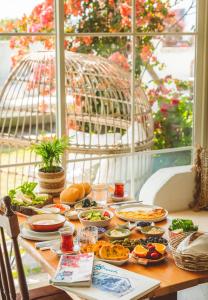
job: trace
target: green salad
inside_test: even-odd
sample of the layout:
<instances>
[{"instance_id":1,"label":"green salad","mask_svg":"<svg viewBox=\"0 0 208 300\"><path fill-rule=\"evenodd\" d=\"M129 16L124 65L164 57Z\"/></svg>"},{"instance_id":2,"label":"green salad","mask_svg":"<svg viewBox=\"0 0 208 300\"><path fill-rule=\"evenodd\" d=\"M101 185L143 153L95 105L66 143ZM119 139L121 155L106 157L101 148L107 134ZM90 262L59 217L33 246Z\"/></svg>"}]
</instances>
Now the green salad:
<instances>
[{"instance_id":1,"label":"green salad","mask_svg":"<svg viewBox=\"0 0 208 300\"><path fill-rule=\"evenodd\" d=\"M108 211L103 211L105 212L99 211L91 211L87 212L82 218L85 220L96 221L106 220L110 218L110 215Z\"/></svg>"},{"instance_id":2,"label":"green salad","mask_svg":"<svg viewBox=\"0 0 208 300\"><path fill-rule=\"evenodd\" d=\"M172 223L169 228L169 230L173 231L178 230L182 230L183 232L196 231L198 230L198 226L196 225L194 225L193 221L188 219L174 219L173 218Z\"/></svg>"},{"instance_id":3,"label":"green salad","mask_svg":"<svg viewBox=\"0 0 208 300\"><path fill-rule=\"evenodd\" d=\"M48 195L44 194L38 194L34 191L37 185L37 183L35 182L26 182L21 185L15 188L16 189L11 189L8 194L9 195L11 199L12 205L16 205L18 206L22 205L23 206L40 205L44 204L47 199L48 199Z\"/></svg>"}]
</instances>

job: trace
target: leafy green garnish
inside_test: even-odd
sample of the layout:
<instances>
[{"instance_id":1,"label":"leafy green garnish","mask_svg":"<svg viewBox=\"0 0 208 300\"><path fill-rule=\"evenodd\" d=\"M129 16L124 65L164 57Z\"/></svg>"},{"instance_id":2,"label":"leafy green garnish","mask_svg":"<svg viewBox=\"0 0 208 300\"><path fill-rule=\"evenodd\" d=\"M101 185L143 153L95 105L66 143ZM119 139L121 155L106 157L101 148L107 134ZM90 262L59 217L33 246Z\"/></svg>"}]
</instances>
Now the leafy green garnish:
<instances>
[{"instance_id":1,"label":"leafy green garnish","mask_svg":"<svg viewBox=\"0 0 208 300\"><path fill-rule=\"evenodd\" d=\"M16 189L11 189L8 193L9 197L10 196L12 204L15 205L22 205L27 206L34 205L38 205L44 204L48 197L45 195L39 195L34 192L35 188L36 188L37 184L36 182L26 182L21 185L15 188ZM20 194L19 196L19 192L21 192Z\"/></svg>"},{"instance_id":2,"label":"leafy green garnish","mask_svg":"<svg viewBox=\"0 0 208 300\"><path fill-rule=\"evenodd\" d=\"M169 228L171 231L179 229L183 229L184 232L192 231L196 231L198 230L198 226L194 225L193 221L188 219L174 219L173 218L172 223Z\"/></svg>"}]
</instances>

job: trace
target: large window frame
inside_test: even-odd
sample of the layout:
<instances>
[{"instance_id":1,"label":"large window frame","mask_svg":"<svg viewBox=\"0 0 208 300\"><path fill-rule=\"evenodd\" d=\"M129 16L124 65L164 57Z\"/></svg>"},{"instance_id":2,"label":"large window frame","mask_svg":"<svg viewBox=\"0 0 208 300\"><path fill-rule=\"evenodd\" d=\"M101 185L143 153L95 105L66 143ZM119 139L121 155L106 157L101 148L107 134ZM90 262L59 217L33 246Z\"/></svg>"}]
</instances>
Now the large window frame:
<instances>
[{"instance_id":1,"label":"large window frame","mask_svg":"<svg viewBox=\"0 0 208 300\"><path fill-rule=\"evenodd\" d=\"M182 36L191 35L196 37L196 43L195 84L193 135L193 141L192 146L186 147L176 148L161 150L147 151L152 154L173 152L193 149L196 144L200 144L205 147L208 146L208 133L207 129L208 125L208 88L207 84L208 78L208 51L208 1L200 0L197 1L197 30L193 32L144 32L146 33L137 32L136 27L136 21L135 0L132 0L132 10L131 23L132 21L131 31L127 32L115 33L108 32L84 33L64 33L64 0L55 0L55 29L54 33L12 33L4 32L0 33L0 36L41 36L54 36L56 41L56 96L57 100L56 125L57 136L59 137L65 134L65 77L64 40L65 38L74 36L78 37L91 36L107 37L118 36L131 36L132 56L131 81L131 123L133 132L132 137L131 152L126 154L107 155L100 158L103 159L115 157L131 156L131 193L134 194L134 157L136 153L134 147L134 109L135 97L134 93L135 87L135 59L136 53L135 48L137 36L162 36L175 35ZM67 160L65 156L63 160L63 166L74 160ZM11 167L13 165L2 165L1 168ZM92 157L87 159L92 161L98 158ZM28 165L27 164L14 164L14 166ZM79 159L79 161L84 161L84 159ZM77 162L76 158L73 162Z\"/></svg>"}]
</instances>

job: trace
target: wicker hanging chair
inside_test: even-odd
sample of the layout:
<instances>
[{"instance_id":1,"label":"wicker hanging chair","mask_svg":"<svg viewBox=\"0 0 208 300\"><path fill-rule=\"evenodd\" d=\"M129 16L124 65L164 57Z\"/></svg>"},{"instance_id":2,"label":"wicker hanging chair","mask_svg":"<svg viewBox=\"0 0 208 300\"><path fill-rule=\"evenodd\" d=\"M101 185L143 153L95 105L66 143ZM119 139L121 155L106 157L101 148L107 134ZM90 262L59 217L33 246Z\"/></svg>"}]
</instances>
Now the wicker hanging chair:
<instances>
[{"instance_id":1,"label":"wicker hanging chair","mask_svg":"<svg viewBox=\"0 0 208 300\"><path fill-rule=\"evenodd\" d=\"M153 138L153 122L151 110L146 97L141 87L137 83L135 91L135 115L133 124L131 120L130 73L107 59L91 55L81 54L65 51L65 76L66 108L65 117L67 134L73 137L69 151L77 153L94 154L108 154L129 152L131 145L133 130L134 134L135 151L140 151L151 147ZM55 84L55 53L51 51L40 51L27 54L12 71L1 92L0 99L0 144L6 144L23 147L40 139L43 132L49 136L55 134L56 97Z\"/></svg>"}]
</instances>

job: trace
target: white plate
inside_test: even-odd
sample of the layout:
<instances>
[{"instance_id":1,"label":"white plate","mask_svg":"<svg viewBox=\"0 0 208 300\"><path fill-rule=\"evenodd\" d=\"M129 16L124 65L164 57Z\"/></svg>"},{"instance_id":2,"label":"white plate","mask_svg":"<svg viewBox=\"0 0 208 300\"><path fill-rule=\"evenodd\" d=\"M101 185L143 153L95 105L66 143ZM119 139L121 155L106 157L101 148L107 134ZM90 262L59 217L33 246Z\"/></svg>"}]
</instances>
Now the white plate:
<instances>
[{"instance_id":1,"label":"white plate","mask_svg":"<svg viewBox=\"0 0 208 300\"><path fill-rule=\"evenodd\" d=\"M162 217L149 219L137 219L125 217L120 215L119 212L123 211L146 210L151 210L156 208L160 208L162 207L152 205L138 204L124 204L126 205L122 205L118 208L115 211L116 216L123 220L128 221L134 222L141 221L158 222L159 222L167 218L168 212L169 211L165 210L165 214Z\"/></svg>"},{"instance_id":2,"label":"white plate","mask_svg":"<svg viewBox=\"0 0 208 300\"><path fill-rule=\"evenodd\" d=\"M50 250L59 256L62 256L60 255L65 254L61 251L60 246L60 242L53 244L50 249ZM70 253L66 253L69 254L77 254L79 251L79 247L78 245L74 245L74 251Z\"/></svg>"},{"instance_id":3,"label":"white plate","mask_svg":"<svg viewBox=\"0 0 208 300\"><path fill-rule=\"evenodd\" d=\"M96 260L98 260L109 263L110 264L117 266L120 266L126 263L127 261L128 263L129 258L128 258L124 260L109 260L98 258L96 256Z\"/></svg>"},{"instance_id":4,"label":"white plate","mask_svg":"<svg viewBox=\"0 0 208 300\"><path fill-rule=\"evenodd\" d=\"M60 236L58 231L50 232L36 232L30 229L28 225L25 223L24 223L20 225L20 236L26 239L38 241L47 241L52 240L59 239L59 235ZM66 221L63 227L68 227L69 225L74 227L74 231L75 230L75 226L73 224Z\"/></svg>"},{"instance_id":5,"label":"white plate","mask_svg":"<svg viewBox=\"0 0 208 300\"><path fill-rule=\"evenodd\" d=\"M111 194L111 198L113 202L119 202L131 200L131 197L128 196L128 194L126 194L122 197L117 197L113 195L115 194Z\"/></svg>"},{"instance_id":6,"label":"white plate","mask_svg":"<svg viewBox=\"0 0 208 300\"><path fill-rule=\"evenodd\" d=\"M84 200L90 196L88 195L85 196L85 197L79 200L72 202L61 202L61 204L73 206L78 203Z\"/></svg>"},{"instance_id":7,"label":"white plate","mask_svg":"<svg viewBox=\"0 0 208 300\"><path fill-rule=\"evenodd\" d=\"M63 206L66 210L65 211L61 213L60 209L58 208L57 208L57 212L50 212L53 213L57 213L64 214L68 211L70 210L70 206L65 204L60 204L62 205L63 205ZM55 208L57 207L53 207L56 205L54 204L49 204L51 205L47 205L42 208L42 209L46 209L47 211L47 208L49 212L50 210L50 208Z\"/></svg>"}]
</instances>

